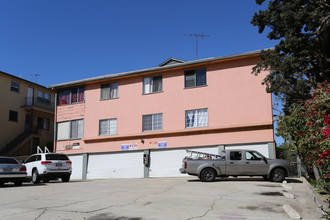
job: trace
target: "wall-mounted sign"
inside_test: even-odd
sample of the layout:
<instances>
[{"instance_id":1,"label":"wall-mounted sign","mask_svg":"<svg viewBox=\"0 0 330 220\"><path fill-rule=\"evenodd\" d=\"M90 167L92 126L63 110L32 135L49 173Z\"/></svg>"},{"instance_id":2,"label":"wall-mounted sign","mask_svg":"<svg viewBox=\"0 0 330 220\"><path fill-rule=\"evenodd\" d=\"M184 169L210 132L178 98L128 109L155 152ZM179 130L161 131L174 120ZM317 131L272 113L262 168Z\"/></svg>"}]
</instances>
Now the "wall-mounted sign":
<instances>
[{"instance_id":1,"label":"wall-mounted sign","mask_svg":"<svg viewBox=\"0 0 330 220\"><path fill-rule=\"evenodd\" d=\"M136 143L132 143L134 144L123 144L121 145L121 149L122 151L137 150L138 148L138 144Z\"/></svg>"},{"instance_id":2,"label":"wall-mounted sign","mask_svg":"<svg viewBox=\"0 0 330 220\"><path fill-rule=\"evenodd\" d=\"M158 148L167 148L167 141L161 141L159 142L158 143Z\"/></svg>"}]
</instances>

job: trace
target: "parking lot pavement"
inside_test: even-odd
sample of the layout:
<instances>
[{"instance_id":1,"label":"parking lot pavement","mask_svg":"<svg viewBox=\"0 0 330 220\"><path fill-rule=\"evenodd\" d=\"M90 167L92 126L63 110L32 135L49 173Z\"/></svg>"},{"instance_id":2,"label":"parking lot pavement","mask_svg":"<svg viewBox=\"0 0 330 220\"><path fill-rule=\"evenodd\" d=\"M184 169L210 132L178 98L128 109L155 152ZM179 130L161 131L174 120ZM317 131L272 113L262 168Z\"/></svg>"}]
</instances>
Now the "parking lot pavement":
<instances>
[{"instance_id":1,"label":"parking lot pavement","mask_svg":"<svg viewBox=\"0 0 330 220\"><path fill-rule=\"evenodd\" d=\"M30 183L25 183L20 187L8 184L0 188L0 219L8 219L25 220L36 219L40 220L51 219L121 220L164 219L176 219L180 220L201 219L288 219L292 218L283 208L284 204L290 206L304 219L320 219L322 214L317 208L313 200L313 196L303 179L287 179L288 188L284 188L281 183L266 182L259 178L237 178L219 179L211 183L204 183L193 177L185 177L183 178L160 178L138 179L118 179L79 181L71 181L67 183L56 181L34 185ZM285 192L292 194L295 198L288 198L284 196Z\"/></svg>"}]
</instances>

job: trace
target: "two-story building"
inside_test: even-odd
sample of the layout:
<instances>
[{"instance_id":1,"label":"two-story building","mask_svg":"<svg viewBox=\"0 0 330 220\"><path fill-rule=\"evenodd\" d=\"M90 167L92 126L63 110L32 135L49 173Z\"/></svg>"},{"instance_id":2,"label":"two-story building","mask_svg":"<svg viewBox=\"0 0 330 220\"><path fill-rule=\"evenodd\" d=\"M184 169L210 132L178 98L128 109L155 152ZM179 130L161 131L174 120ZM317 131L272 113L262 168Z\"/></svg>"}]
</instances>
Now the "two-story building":
<instances>
[{"instance_id":1,"label":"two-story building","mask_svg":"<svg viewBox=\"0 0 330 220\"><path fill-rule=\"evenodd\" d=\"M0 120L1 124L0 129L0 155L15 156L28 156L31 154L36 152L38 146L42 147L47 146L52 150L54 143L54 103L55 93L50 89L45 87L13 75L0 71L0 99L1 103L0 114Z\"/></svg>"},{"instance_id":2,"label":"two-story building","mask_svg":"<svg viewBox=\"0 0 330 220\"><path fill-rule=\"evenodd\" d=\"M254 51L230 56L204 59L186 62L181 60L171 58L154 68L101 76L51 86L57 93L57 101L55 113L56 129L56 139L55 146L56 152L67 153L73 162L73 179L122 178L165 177L180 176L179 169L188 149L213 153L217 153L226 148L243 148L257 150L268 157L275 158L275 153L272 106L272 96L266 92L262 82L267 72L263 72L257 76L251 74L252 68L260 59L259 55L260 51Z\"/></svg>"}]
</instances>

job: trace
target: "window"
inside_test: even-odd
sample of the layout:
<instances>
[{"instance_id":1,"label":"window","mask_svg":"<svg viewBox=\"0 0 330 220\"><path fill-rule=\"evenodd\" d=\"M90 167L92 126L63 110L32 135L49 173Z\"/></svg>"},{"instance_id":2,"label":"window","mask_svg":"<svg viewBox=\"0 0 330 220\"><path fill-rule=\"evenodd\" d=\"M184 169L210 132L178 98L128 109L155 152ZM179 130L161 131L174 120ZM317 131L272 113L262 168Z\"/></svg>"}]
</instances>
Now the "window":
<instances>
[{"instance_id":1,"label":"window","mask_svg":"<svg viewBox=\"0 0 330 220\"><path fill-rule=\"evenodd\" d=\"M117 134L117 119L107 119L105 120L100 120L99 125L99 134L100 136L105 135L113 135Z\"/></svg>"},{"instance_id":2,"label":"window","mask_svg":"<svg viewBox=\"0 0 330 220\"><path fill-rule=\"evenodd\" d=\"M206 85L206 68L202 68L202 69L191 70L189 71L185 71L185 88L189 88L193 87L204 86Z\"/></svg>"},{"instance_id":3,"label":"window","mask_svg":"<svg viewBox=\"0 0 330 220\"><path fill-rule=\"evenodd\" d=\"M18 120L18 112L14 111L11 111L10 109L9 114L9 121L17 122Z\"/></svg>"},{"instance_id":4,"label":"window","mask_svg":"<svg viewBox=\"0 0 330 220\"><path fill-rule=\"evenodd\" d=\"M118 84L116 81L115 83L105 84L101 85L101 100L111 99L118 98Z\"/></svg>"},{"instance_id":5,"label":"window","mask_svg":"<svg viewBox=\"0 0 330 220\"><path fill-rule=\"evenodd\" d=\"M242 156L242 153L239 151L231 151L230 154L230 160L241 160Z\"/></svg>"},{"instance_id":6,"label":"window","mask_svg":"<svg viewBox=\"0 0 330 220\"><path fill-rule=\"evenodd\" d=\"M256 152L246 152L246 160L262 160L263 158L261 155Z\"/></svg>"},{"instance_id":7,"label":"window","mask_svg":"<svg viewBox=\"0 0 330 220\"><path fill-rule=\"evenodd\" d=\"M46 118L38 117L37 120L37 128L40 129L49 130L50 126L50 120Z\"/></svg>"},{"instance_id":8,"label":"window","mask_svg":"<svg viewBox=\"0 0 330 220\"><path fill-rule=\"evenodd\" d=\"M37 101L44 104L48 104L48 105L50 104L50 100L51 98L50 93L45 92L41 91L38 91L38 94Z\"/></svg>"},{"instance_id":9,"label":"window","mask_svg":"<svg viewBox=\"0 0 330 220\"><path fill-rule=\"evenodd\" d=\"M85 88L83 87L77 87L79 88L75 88L59 91L58 94L58 105L63 105L68 104L79 103L84 102L84 94Z\"/></svg>"},{"instance_id":10,"label":"window","mask_svg":"<svg viewBox=\"0 0 330 220\"><path fill-rule=\"evenodd\" d=\"M10 90L15 92L19 93L20 88L20 84L16 82L11 81L13 82L11 82L11 86Z\"/></svg>"},{"instance_id":11,"label":"window","mask_svg":"<svg viewBox=\"0 0 330 220\"><path fill-rule=\"evenodd\" d=\"M83 131L84 123L83 119L79 119L81 120L76 120L64 122L61 122L57 124L57 140L75 139L82 138L83 136Z\"/></svg>"},{"instance_id":12,"label":"window","mask_svg":"<svg viewBox=\"0 0 330 220\"><path fill-rule=\"evenodd\" d=\"M190 110L186 111L186 128L195 127L204 127L208 126L208 109L200 109L196 110Z\"/></svg>"},{"instance_id":13,"label":"window","mask_svg":"<svg viewBox=\"0 0 330 220\"><path fill-rule=\"evenodd\" d=\"M152 77L147 77L143 79L143 94L146 94L160 92L162 91L162 76L156 76Z\"/></svg>"},{"instance_id":14,"label":"window","mask_svg":"<svg viewBox=\"0 0 330 220\"><path fill-rule=\"evenodd\" d=\"M163 126L163 115L161 114L154 114L150 115L143 115L143 121L142 130L145 131L155 131L162 130Z\"/></svg>"}]
</instances>

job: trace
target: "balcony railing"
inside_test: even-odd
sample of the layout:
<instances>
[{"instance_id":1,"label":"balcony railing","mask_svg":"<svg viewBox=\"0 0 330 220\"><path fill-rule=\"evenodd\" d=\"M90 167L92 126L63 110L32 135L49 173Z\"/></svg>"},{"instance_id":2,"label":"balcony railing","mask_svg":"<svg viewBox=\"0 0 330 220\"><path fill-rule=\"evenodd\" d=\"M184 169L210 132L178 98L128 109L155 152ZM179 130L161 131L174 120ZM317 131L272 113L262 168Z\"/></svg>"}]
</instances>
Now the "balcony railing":
<instances>
[{"instance_id":1,"label":"balcony railing","mask_svg":"<svg viewBox=\"0 0 330 220\"><path fill-rule=\"evenodd\" d=\"M42 110L51 111L49 112L54 112L55 106L53 102L50 102L50 100L39 97L25 97L25 103L24 107L28 107L37 108Z\"/></svg>"}]
</instances>

